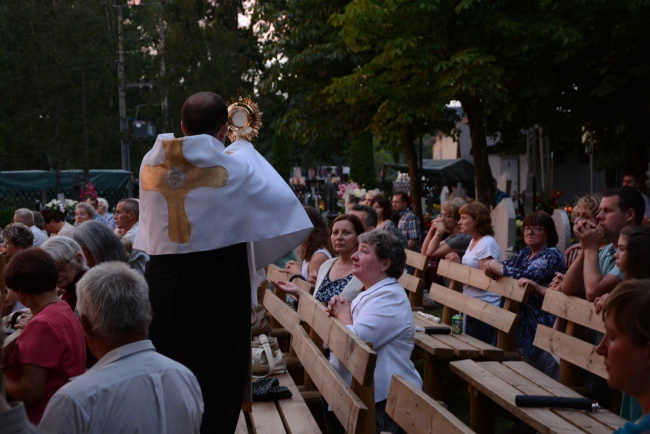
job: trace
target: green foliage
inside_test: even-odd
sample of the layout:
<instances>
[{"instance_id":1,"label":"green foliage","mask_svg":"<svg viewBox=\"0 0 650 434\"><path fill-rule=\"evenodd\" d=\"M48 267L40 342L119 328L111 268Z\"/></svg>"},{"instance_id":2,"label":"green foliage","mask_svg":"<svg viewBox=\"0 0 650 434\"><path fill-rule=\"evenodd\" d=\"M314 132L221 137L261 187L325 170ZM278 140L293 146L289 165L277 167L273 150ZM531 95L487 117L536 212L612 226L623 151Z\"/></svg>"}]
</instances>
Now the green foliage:
<instances>
[{"instance_id":1,"label":"green foliage","mask_svg":"<svg viewBox=\"0 0 650 434\"><path fill-rule=\"evenodd\" d=\"M371 135L361 135L352 140L350 148L350 175L358 184L367 190L375 188L377 183L375 174L373 144Z\"/></svg>"},{"instance_id":2,"label":"green foliage","mask_svg":"<svg viewBox=\"0 0 650 434\"><path fill-rule=\"evenodd\" d=\"M286 136L278 133L273 139L272 152L273 150L273 166L283 179L287 180L291 177L292 161L290 153L290 148Z\"/></svg>"}]
</instances>

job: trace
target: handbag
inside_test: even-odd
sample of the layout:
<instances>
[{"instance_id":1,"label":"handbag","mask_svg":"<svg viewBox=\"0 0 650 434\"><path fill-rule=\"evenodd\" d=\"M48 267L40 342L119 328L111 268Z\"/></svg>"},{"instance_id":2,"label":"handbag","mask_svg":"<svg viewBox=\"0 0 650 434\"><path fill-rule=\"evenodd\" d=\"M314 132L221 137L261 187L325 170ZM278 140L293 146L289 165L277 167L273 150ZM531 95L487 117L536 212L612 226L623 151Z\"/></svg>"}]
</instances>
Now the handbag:
<instances>
[{"instance_id":1,"label":"handbag","mask_svg":"<svg viewBox=\"0 0 650 434\"><path fill-rule=\"evenodd\" d=\"M272 329L266 315L266 309L261 305L256 305L258 306L251 305L251 333L253 337L258 336L261 334L269 334Z\"/></svg>"},{"instance_id":2,"label":"handbag","mask_svg":"<svg viewBox=\"0 0 650 434\"><path fill-rule=\"evenodd\" d=\"M252 339L252 376L255 378L262 378L271 375L280 374L284 374L287 370L286 362L280 349L276 338L262 334Z\"/></svg>"}]
</instances>

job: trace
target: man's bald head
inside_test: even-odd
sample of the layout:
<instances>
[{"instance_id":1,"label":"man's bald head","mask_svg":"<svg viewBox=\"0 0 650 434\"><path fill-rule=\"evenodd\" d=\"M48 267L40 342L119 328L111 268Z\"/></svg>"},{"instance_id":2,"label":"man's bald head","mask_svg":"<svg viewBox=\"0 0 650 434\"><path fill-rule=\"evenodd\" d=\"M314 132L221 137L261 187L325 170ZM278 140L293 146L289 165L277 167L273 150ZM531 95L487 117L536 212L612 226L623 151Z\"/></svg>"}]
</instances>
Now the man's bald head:
<instances>
[{"instance_id":1,"label":"man's bald head","mask_svg":"<svg viewBox=\"0 0 650 434\"><path fill-rule=\"evenodd\" d=\"M217 137L221 129L228 120L228 110L226 104L220 96L211 92L200 92L189 97L185 102L182 108L182 127L184 134L188 136L202 134L206 134Z\"/></svg>"}]
</instances>

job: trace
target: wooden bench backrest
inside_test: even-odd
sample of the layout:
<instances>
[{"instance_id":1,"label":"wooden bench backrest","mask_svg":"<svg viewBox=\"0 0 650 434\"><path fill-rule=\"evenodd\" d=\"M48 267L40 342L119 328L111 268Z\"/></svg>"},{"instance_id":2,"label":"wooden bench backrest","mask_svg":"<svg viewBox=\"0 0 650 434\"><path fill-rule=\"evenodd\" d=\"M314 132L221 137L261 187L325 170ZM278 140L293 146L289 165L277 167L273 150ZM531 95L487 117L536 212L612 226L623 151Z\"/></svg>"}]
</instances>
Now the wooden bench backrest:
<instances>
[{"instance_id":1,"label":"wooden bench backrest","mask_svg":"<svg viewBox=\"0 0 650 434\"><path fill-rule=\"evenodd\" d=\"M377 355L371 348L337 319L328 316L324 305L310 295L305 294L300 297L298 311L300 316L323 341L344 365L352 375L354 379L364 386L368 386L373 384L375 366Z\"/></svg>"},{"instance_id":2,"label":"wooden bench backrest","mask_svg":"<svg viewBox=\"0 0 650 434\"><path fill-rule=\"evenodd\" d=\"M526 301L531 290L526 287L519 287L517 280L506 277L501 277L497 280L492 279L485 275L483 270L452 262L441 260L439 263L437 272L439 276L447 277L452 280L494 293L520 303Z\"/></svg>"},{"instance_id":3,"label":"wooden bench backrest","mask_svg":"<svg viewBox=\"0 0 650 434\"><path fill-rule=\"evenodd\" d=\"M286 270L280 268L275 265L271 264L268 265L266 270L267 280L273 280L277 281L279 280L288 281L292 274ZM303 291L313 294L314 290L313 286L304 280L299 278L293 280L294 285L295 284Z\"/></svg>"},{"instance_id":4,"label":"wooden bench backrest","mask_svg":"<svg viewBox=\"0 0 650 434\"><path fill-rule=\"evenodd\" d=\"M300 324L300 317L296 311L295 311L275 294L271 290L267 289L263 299L263 304L268 313L287 331L292 330L295 325Z\"/></svg>"},{"instance_id":5,"label":"wooden bench backrest","mask_svg":"<svg viewBox=\"0 0 650 434\"><path fill-rule=\"evenodd\" d=\"M543 325L538 325L534 341L534 345L551 353L561 359L560 382L567 385L574 385L577 381L575 372L568 369L563 369L563 365L567 362L601 377L607 379L608 377L604 364L604 358L596 353L596 345L581 339L576 331L576 324L601 333L605 332L604 326L601 315L596 313L593 303L581 298L566 295L561 292L549 290L545 295L542 309L568 321L566 332L552 329Z\"/></svg>"},{"instance_id":6,"label":"wooden bench backrest","mask_svg":"<svg viewBox=\"0 0 650 434\"><path fill-rule=\"evenodd\" d=\"M404 272L398 280L399 284L410 293L414 293L421 292L423 288L424 283L422 279Z\"/></svg>"},{"instance_id":7,"label":"wooden bench backrest","mask_svg":"<svg viewBox=\"0 0 650 434\"><path fill-rule=\"evenodd\" d=\"M300 325L296 325L291 333L293 338L292 344L297 356L323 396L332 409L337 418L348 433L361 433L365 431L366 420L368 415L368 409L341 377L309 337L306 332Z\"/></svg>"},{"instance_id":8,"label":"wooden bench backrest","mask_svg":"<svg viewBox=\"0 0 650 434\"><path fill-rule=\"evenodd\" d=\"M473 432L446 408L417 388L401 376L393 375L391 380L386 408L388 415L409 434L422 434L434 432L449 434L464 434Z\"/></svg>"},{"instance_id":9,"label":"wooden bench backrest","mask_svg":"<svg viewBox=\"0 0 650 434\"><path fill-rule=\"evenodd\" d=\"M425 270L428 264L429 260L427 256L409 249L405 249L406 257L406 265L410 266L414 268L414 275L417 277L423 277Z\"/></svg>"},{"instance_id":10,"label":"wooden bench backrest","mask_svg":"<svg viewBox=\"0 0 650 434\"><path fill-rule=\"evenodd\" d=\"M427 256L405 248L406 258L406 265L414 268L412 278L406 278L406 283L408 287L402 284L409 292L408 295L409 301L413 310L423 310L423 286L424 273L429 263L429 259ZM421 283L417 284L415 279L420 279Z\"/></svg>"},{"instance_id":11,"label":"wooden bench backrest","mask_svg":"<svg viewBox=\"0 0 650 434\"><path fill-rule=\"evenodd\" d=\"M528 298L532 289L527 284L524 288L519 286L517 280L506 277L501 277L496 280L487 277L483 270L443 260L438 263L438 275L451 279L450 289L434 283L429 292L429 298L445 306L443 313L443 322L451 325L451 317L450 310L462 312L496 328L499 332L497 347L507 351L512 351L516 349L516 329L520 321L519 312L520 303L525 302ZM498 294L505 298L502 308L465 295L460 292L461 284L467 284L477 288Z\"/></svg>"}]
</instances>

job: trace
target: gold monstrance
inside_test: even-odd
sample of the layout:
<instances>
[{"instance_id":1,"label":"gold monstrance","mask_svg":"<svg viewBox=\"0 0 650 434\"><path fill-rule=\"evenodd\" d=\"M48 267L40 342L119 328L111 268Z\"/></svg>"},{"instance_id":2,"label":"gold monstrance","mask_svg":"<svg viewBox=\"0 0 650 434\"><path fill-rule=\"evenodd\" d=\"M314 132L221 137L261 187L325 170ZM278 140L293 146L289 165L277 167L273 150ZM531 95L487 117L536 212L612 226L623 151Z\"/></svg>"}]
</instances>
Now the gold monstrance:
<instances>
[{"instance_id":1,"label":"gold monstrance","mask_svg":"<svg viewBox=\"0 0 650 434\"><path fill-rule=\"evenodd\" d=\"M228 136L232 143L240 138L249 142L252 137L256 137L262 125L262 112L260 112L257 103L253 102L249 97L243 97L240 89L238 99L232 98L231 103L228 108Z\"/></svg>"}]
</instances>

